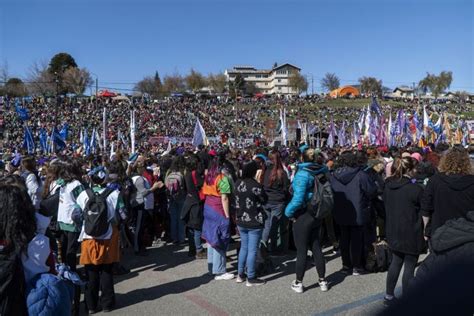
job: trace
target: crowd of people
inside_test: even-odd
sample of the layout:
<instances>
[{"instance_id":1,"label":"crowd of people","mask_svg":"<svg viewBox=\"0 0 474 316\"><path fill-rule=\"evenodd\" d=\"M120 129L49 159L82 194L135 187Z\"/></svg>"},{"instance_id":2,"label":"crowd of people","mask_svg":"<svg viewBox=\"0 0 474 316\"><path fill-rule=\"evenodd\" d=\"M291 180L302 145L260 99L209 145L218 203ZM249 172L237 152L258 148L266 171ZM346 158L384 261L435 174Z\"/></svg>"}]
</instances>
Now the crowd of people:
<instances>
[{"instance_id":1,"label":"crowd of people","mask_svg":"<svg viewBox=\"0 0 474 316\"><path fill-rule=\"evenodd\" d=\"M193 147L179 144L162 155L143 150L133 153L118 150L111 155L93 155L87 158L60 153L46 158L17 154L4 156L0 171L0 315L37 315L67 308L76 315L80 308L80 287L60 276L56 263L61 262L85 282L85 308L90 314L115 308L114 275L128 272L121 257L124 248L131 248L136 256L147 255L147 249L158 241L187 247L189 256L207 264L209 276L217 281L234 280L249 287L265 285L266 264L276 257L296 254L295 277L288 290L303 294L309 249L317 272L321 292L330 291L331 284L326 275L326 260L322 249L327 246L342 258L341 273L356 276L371 272L387 270L385 304L395 309L419 291L442 271L472 266L474 255L474 174L468 151L464 147L442 144L419 147L312 148L305 143L295 148L254 146L234 148L223 145ZM456 302L458 310L474 312L471 279L467 278L455 287L465 292ZM166 110L144 111L152 122L178 112L187 117L187 103ZM238 271L230 271L226 254L232 246L238 249ZM94 121L93 103L87 103L82 110L68 112L70 120L84 114ZM206 111L209 123L219 125L219 118L232 110ZM395 288L403 266L402 300L397 303ZM188 121L173 120L176 129L189 130ZM120 124L120 109L110 109L117 112L112 124ZM415 274L421 255L429 253ZM378 261L381 250L386 257L384 262ZM254 124L244 119L238 125ZM76 259L80 253L79 267Z\"/></svg>"},{"instance_id":2,"label":"crowd of people","mask_svg":"<svg viewBox=\"0 0 474 316\"><path fill-rule=\"evenodd\" d=\"M287 108L288 120L306 123L308 130L328 132L331 119L340 127L344 120L348 129L352 129L352 122L359 118L362 109L350 105L333 107L327 104L324 98L270 98L233 100L172 98L158 101L135 99L129 102L107 98L63 98L58 102L53 98L28 98L19 102L19 106L27 110L29 118L27 123L35 140L39 139L41 129L45 129L49 135L54 128L61 129L67 124L68 136L66 142L69 148L77 148L81 143L81 138L85 130L90 135L93 129L97 129L102 138L102 121L104 107L107 115L107 143L115 142L120 147L130 143L130 109L136 109L136 142L144 149L150 149L150 137L192 138L196 119L199 119L208 136L220 139L222 135L237 140L252 140L268 136L269 128L267 121L277 122L279 118L279 109L283 106ZM20 118L15 105L17 101L1 98L0 107L3 117L3 126L0 126L4 135L3 151L13 151L23 146L25 121ZM457 116L464 112L470 112L473 105L461 103L451 104L428 104L427 108L430 113L450 113ZM394 103L382 101L381 110L385 113L402 109L410 112L421 106L416 102ZM40 146L36 145L36 150L40 151Z\"/></svg>"}]
</instances>

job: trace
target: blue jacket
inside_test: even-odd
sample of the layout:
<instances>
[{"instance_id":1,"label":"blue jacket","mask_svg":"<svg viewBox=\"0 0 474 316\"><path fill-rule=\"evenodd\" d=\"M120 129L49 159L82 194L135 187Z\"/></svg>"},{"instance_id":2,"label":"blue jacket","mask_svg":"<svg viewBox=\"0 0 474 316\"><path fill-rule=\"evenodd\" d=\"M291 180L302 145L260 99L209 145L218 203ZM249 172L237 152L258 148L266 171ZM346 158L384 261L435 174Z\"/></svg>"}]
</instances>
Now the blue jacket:
<instances>
[{"instance_id":1,"label":"blue jacket","mask_svg":"<svg viewBox=\"0 0 474 316\"><path fill-rule=\"evenodd\" d=\"M328 168L315 163L307 162L309 163L302 163L297 166L297 171L294 178L292 185L293 196L290 202L287 206L285 210L285 215L289 218L293 218L297 213L301 211L311 199L313 195L314 185L314 177L317 175L328 172Z\"/></svg>"},{"instance_id":2,"label":"blue jacket","mask_svg":"<svg viewBox=\"0 0 474 316\"><path fill-rule=\"evenodd\" d=\"M54 275L47 273L39 275L31 281L27 290L27 300L28 314L31 316L41 315L42 316L70 315L72 308L72 301L74 294L74 289L71 283L65 281Z\"/></svg>"}]
</instances>

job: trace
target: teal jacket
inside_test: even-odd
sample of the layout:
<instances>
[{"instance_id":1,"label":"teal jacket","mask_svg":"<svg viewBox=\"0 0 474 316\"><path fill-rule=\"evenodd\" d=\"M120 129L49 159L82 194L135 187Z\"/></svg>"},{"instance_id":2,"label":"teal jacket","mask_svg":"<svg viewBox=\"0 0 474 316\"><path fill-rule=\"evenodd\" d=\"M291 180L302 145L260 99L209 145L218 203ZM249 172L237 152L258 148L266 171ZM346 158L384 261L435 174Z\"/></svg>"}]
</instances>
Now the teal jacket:
<instances>
[{"instance_id":1,"label":"teal jacket","mask_svg":"<svg viewBox=\"0 0 474 316\"><path fill-rule=\"evenodd\" d=\"M314 183L314 176L328 172L328 168L324 166L314 163L309 162L307 163L302 163L297 166L297 171L294 178L292 185L293 196L290 202L287 206L285 210L285 215L289 218L293 218L296 214L301 212L306 205L311 199L313 195Z\"/></svg>"}]
</instances>

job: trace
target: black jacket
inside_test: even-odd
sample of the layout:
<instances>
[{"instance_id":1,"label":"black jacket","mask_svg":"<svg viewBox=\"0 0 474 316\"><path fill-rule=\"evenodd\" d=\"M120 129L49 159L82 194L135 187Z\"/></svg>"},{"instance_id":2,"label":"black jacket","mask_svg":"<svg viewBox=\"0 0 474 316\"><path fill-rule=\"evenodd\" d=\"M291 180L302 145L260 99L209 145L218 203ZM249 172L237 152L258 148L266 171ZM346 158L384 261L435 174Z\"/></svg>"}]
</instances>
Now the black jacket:
<instances>
[{"instance_id":1,"label":"black jacket","mask_svg":"<svg viewBox=\"0 0 474 316\"><path fill-rule=\"evenodd\" d=\"M370 202L377 192L377 187L367 174L359 168L343 167L335 170L330 179L331 185L334 192L334 217L337 224L349 226L360 226L366 224L370 219Z\"/></svg>"},{"instance_id":2,"label":"black jacket","mask_svg":"<svg viewBox=\"0 0 474 316\"><path fill-rule=\"evenodd\" d=\"M421 206L422 211L422 215L431 218L430 223L425 232L426 236L431 236L437 228L441 226L449 220L464 217L470 211L474 211L474 175L447 175L440 173L430 178L426 187Z\"/></svg>"},{"instance_id":3,"label":"black jacket","mask_svg":"<svg viewBox=\"0 0 474 316\"><path fill-rule=\"evenodd\" d=\"M283 175L281 180L277 181L270 185L270 181L271 173L273 170L273 165L270 165L266 170L264 176L264 189L267 194L268 198L268 204L281 204L286 202L289 196L289 190L290 182L287 175L283 169Z\"/></svg>"},{"instance_id":4,"label":"black jacket","mask_svg":"<svg viewBox=\"0 0 474 316\"><path fill-rule=\"evenodd\" d=\"M189 228L201 230L203 221L203 201L200 200L199 196L199 192L204 182L204 177L196 171L186 172L184 178L186 191L186 195L181 213L181 218ZM196 184L194 183L193 174L195 174Z\"/></svg>"},{"instance_id":5,"label":"black jacket","mask_svg":"<svg viewBox=\"0 0 474 316\"><path fill-rule=\"evenodd\" d=\"M239 180L236 185L235 195L236 221L237 225L247 228L263 228L266 215L263 206L267 201L268 198L262 185L253 179L246 179L242 180Z\"/></svg>"},{"instance_id":6,"label":"black jacket","mask_svg":"<svg viewBox=\"0 0 474 316\"><path fill-rule=\"evenodd\" d=\"M400 252L408 254L417 255L421 254L425 249L425 243L423 235L423 223L420 211L420 206L423 193L423 187L414 183L408 178L397 179L393 178L388 178L386 182L383 197L385 204L386 216L386 220L385 224L387 241L391 249Z\"/></svg>"}]
</instances>

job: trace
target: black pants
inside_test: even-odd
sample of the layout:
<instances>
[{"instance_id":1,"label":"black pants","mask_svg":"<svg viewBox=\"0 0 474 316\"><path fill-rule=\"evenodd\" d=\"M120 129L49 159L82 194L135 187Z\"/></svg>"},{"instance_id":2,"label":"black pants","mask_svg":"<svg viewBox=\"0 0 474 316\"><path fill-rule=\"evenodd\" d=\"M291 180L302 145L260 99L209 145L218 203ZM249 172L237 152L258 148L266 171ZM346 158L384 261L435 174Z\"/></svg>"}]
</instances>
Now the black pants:
<instances>
[{"instance_id":1,"label":"black pants","mask_svg":"<svg viewBox=\"0 0 474 316\"><path fill-rule=\"evenodd\" d=\"M295 245L297 250L296 269L296 280L302 282L303 280L306 269L307 250L310 248L312 252L318 274L320 279L325 279L325 260L321 248L319 238L319 233L321 226L321 222L317 220L308 213L304 213L303 215L299 216L293 226L293 234Z\"/></svg>"},{"instance_id":2,"label":"black pants","mask_svg":"<svg viewBox=\"0 0 474 316\"><path fill-rule=\"evenodd\" d=\"M87 306L89 310L97 310L99 303L99 289L102 293L100 301L102 308L107 309L113 308L115 301L114 285L113 283L112 264L103 264L101 265L85 265L85 269L88 277L88 281L85 294L85 298Z\"/></svg>"},{"instance_id":3,"label":"black pants","mask_svg":"<svg viewBox=\"0 0 474 316\"><path fill-rule=\"evenodd\" d=\"M65 231L61 231L60 235L59 240L61 244L61 255L63 263L64 263L70 267L71 271L76 271L77 259L77 255L80 245L78 241L79 233Z\"/></svg>"},{"instance_id":4,"label":"black pants","mask_svg":"<svg viewBox=\"0 0 474 316\"><path fill-rule=\"evenodd\" d=\"M363 249L364 233L363 226L345 226L341 225L341 233L340 248L343 266L350 269L354 268L362 270L363 268Z\"/></svg>"},{"instance_id":5,"label":"black pants","mask_svg":"<svg viewBox=\"0 0 474 316\"><path fill-rule=\"evenodd\" d=\"M404 294L407 290L410 282L414 277L415 268L418 261L418 255L411 255L393 251L392 260L388 271L386 285L386 294L394 296L394 292L397 282L398 278L400 274L402 266L404 265L404 271L402 279L402 291Z\"/></svg>"}]
</instances>

